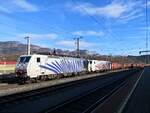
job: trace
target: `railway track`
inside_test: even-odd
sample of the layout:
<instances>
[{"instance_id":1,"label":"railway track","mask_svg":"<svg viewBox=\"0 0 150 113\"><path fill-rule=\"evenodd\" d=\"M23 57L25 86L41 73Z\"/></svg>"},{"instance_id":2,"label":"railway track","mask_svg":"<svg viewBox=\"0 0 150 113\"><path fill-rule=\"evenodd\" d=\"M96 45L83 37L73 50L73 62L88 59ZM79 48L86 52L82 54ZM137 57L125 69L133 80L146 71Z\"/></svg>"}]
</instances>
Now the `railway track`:
<instances>
[{"instance_id":1,"label":"railway track","mask_svg":"<svg viewBox=\"0 0 150 113\"><path fill-rule=\"evenodd\" d=\"M129 71L126 76L120 77L121 78L117 77L112 78L107 77L108 80L108 78L111 80L107 81L107 80L101 85L96 87L92 90L88 90L79 96L80 95L71 98L73 99L68 99L71 101L65 101L65 103L61 104L58 105L49 109L46 109L42 110L42 113L45 112L50 113L54 113L65 110L66 106L65 108L66 105L68 110L69 109L69 113L71 113L73 112L70 112L70 109L79 109L76 113L80 113L80 109L82 112L83 111L89 110L96 105L95 102L97 103L97 104L102 102L108 96L115 92L119 88L124 86L126 81L130 74L137 72L137 70L133 70L135 71ZM85 80L76 81L69 83L64 84L55 86L53 87L49 87L40 89L18 94L15 94L11 96L7 96L0 98L0 112L2 108L3 109L6 109L10 107L11 106L15 106L15 104L17 105L20 103L34 100L48 96L52 93L60 91L63 89L73 89L75 86L80 87L81 84L84 84L88 82L93 82L97 80L98 78L102 78L100 77L95 77L97 78L83 79ZM65 111L63 112L59 112L62 113L68 113ZM85 105L80 104L82 103L85 103ZM75 104L80 106L74 106ZM101 79L106 79L105 77ZM89 109L84 109L86 108L91 108ZM58 109L62 108L61 109L61 110ZM81 109L79 108L83 108ZM56 112L54 112L55 110Z\"/></svg>"},{"instance_id":2,"label":"railway track","mask_svg":"<svg viewBox=\"0 0 150 113\"><path fill-rule=\"evenodd\" d=\"M2 97L0 97L0 106L5 104L14 102L15 101L19 101L20 99L24 99L29 98L34 96L38 97L38 96L42 97L42 96L47 94L52 91L56 91L63 88L70 87L77 84L83 83L89 81L95 80L97 78L92 78L88 79L84 79L79 81L74 81L70 83L71 82L63 84L50 87L48 87L44 88L31 91L27 92L19 93L15 94Z\"/></svg>"},{"instance_id":3,"label":"railway track","mask_svg":"<svg viewBox=\"0 0 150 113\"><path fill-rule=\"evenodd\" d=\"M126 83L129 80L126 77L122 79L118 81L119 80L114 81L110 83L105 84L103 87L98 87L87 93L79 96L70 100L67 101L62 104L59 105L53 108L50 108L46 110L41 112L41 113L45 112L46 113L89 113L95 109L98 105L104 101L110 96L117 92L120 88L125 87Z\"/></svg>"}]
</instances>

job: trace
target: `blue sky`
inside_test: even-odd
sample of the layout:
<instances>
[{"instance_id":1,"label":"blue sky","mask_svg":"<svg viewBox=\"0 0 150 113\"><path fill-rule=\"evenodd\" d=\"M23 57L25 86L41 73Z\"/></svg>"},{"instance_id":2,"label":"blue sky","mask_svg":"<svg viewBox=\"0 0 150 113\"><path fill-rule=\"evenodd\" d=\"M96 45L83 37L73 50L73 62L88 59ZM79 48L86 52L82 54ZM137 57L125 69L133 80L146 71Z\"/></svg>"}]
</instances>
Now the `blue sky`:
<instances>
[{"instance_id":1,"label":"blue sky","mask_svg":"<svg viewBox=\"0 0 150 113\"><path fill-rule=\"evenodd\" d=\"M145 22L145 0L0 0L0 41L19 41L26 44L25 36L30 36L32 44L34 44L45 47L66 49L73 50L75 49L75 42L74 38L78 36L82 36L83 37L80 42L80 49L86 49L90 51L94 51L100 54L123 55L138 55L139 51L145 49L145 29L146 31ZM148 21L150 21L150 0L148 0Z\"/></svg>"}]
</instances>

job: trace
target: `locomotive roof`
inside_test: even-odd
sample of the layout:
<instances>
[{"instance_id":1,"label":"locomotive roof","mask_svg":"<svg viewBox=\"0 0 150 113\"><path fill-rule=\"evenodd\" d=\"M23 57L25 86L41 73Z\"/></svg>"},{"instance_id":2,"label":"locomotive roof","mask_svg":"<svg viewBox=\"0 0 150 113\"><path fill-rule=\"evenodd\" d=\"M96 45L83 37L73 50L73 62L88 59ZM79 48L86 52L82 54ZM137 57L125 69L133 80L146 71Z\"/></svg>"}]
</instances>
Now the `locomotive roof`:
<instances>
[{"instance_id":1,"label":"locomotive roof","mask_svg":"<svg viewBox=\"0 0 150 113\"><path fill-rule=\"evenodd\" d=\"M63 56L51 55L44 55L38 54L35 54L31 55L21 55L21 57L30 56L34 56L32 55L37 56L47 56L49 58L72 58L83 59L85 58L80 58L73 56L75 57L71 56Z\"/></svg>"}]
</instances>

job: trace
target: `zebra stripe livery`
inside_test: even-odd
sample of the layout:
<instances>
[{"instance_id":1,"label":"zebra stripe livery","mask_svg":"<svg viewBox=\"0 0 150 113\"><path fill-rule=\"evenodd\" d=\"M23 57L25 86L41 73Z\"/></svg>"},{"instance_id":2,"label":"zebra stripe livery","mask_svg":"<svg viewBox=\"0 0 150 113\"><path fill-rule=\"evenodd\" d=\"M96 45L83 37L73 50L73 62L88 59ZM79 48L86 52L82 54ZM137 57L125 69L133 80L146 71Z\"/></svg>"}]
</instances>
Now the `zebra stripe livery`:
<instances>
[{"instance_id":1,"label":"zebra stripe livery","mask_svg":"<svg viewBox=\"0 0 150 113\"><path fill-rule=\"evenodd\" d=\"M56 74L67 73L80 72L84 70L83 60L79 59L58 59L60 60L55 60L51 62L47 62L47 63L43 65L39 65L40 67L48 70L51 71Z\"/></svg>"}]
</instances>

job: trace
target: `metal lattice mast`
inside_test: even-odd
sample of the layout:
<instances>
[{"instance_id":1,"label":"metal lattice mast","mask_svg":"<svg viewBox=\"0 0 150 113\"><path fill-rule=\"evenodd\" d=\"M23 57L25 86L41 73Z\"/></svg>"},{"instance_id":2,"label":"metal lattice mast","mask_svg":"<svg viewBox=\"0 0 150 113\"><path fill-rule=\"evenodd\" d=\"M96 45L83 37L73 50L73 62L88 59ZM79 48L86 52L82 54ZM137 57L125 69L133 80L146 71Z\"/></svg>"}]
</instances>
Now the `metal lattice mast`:
<instances>
[{"instance_id":1,"label":"metal lattice mast","mask_svg":"<svg viewBox=\"0 0 150 113\"><path fill-rule=\"evenodd\" d=\"M27 39L27 55L30 55L30 37L28 36L24 38Z\"/></svg>"}]
</instances>

